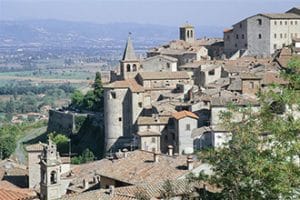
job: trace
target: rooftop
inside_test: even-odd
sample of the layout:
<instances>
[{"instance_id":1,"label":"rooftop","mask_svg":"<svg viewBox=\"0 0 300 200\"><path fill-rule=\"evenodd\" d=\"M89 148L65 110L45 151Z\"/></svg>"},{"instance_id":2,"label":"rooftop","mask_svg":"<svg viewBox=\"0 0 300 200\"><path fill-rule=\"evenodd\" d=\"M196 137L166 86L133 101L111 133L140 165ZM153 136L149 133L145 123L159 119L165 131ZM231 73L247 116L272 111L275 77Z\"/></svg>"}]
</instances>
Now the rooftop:
<instances>
[{"instance_id":1,"label":"rooftop","mask_svg":"<svg viewBox=\"0 0 300 200\"><path fill-rule=\"evenodd\" d=\"M190 78L187 72L182 71L179 71L175 72L139 72L140 75L143 80L169 80L184 79L188 79Z\"/></svg>"},{"instance_id":2,"label":"rooftop","mask_svg":"<svg viewBox=\"0 0 300 200\"><path fill-rule=\"evenodd\" d=\"M259 15L267 17L271 19L300 19L300 15L293 13L265 13L261 14L257 14Z\"/></svg>"},{"instance_id":3,"label":"rooftop","mask_svg":"<svg viewBox=\"0 0 300 200\"><path fill-rule=\"evenodd\" d=\"M128 88L133 92L143 92L144 90L144 88L140 85L137 83L135 79L125 79L127 80L116 81L106 85L104 85L104 88L122 89L124 89Z\"/></svg>"},{"instance_id":4,"label":"rooftop","mask_svg":"<svg viewBox=\"0 0 300 200\"><path fill-rule=\"evenodd\" d=\"M173 113L172 117L173 116L175 119L179 120L186 117L190 117L196 119L198 119L198 116L195 114L189 111L184 110L179 112Z\"/></svg>"},{"instance_id":5,"label":"rooftop","mask_svg":"<svg viewBox=\"0 0 300 200\"><path fill-rule=\"evenodd\" d=\"M107 159L102 159L100 163L97 172L99 175L123 182L131 184L153 183L157 183L162 182L168 179L171 180L175 180L186 175L191 172L186 168L186 162L187 158L183 155L173 156L163 155L159 155L159 161L154 163L153 159L154 155L150 152L139 150L135 150L135 151L127 153L127 157L124 158L111 160ZM201 162L194 160L194 167L200 166Z\"/></svg>"},{"instance_id":6,"label":"rooftop","mask_svg":"<svg viewBox=\"0 0 300 200\"><path fill-rule=\"evenodd\" d=\"M137 124L140 125L147 125L164 124L168 124L169 118L170 117L166 117L156 116L158 117L150 116L140 116L139 118L138 116Z\"/></svg>"}]
</instances>

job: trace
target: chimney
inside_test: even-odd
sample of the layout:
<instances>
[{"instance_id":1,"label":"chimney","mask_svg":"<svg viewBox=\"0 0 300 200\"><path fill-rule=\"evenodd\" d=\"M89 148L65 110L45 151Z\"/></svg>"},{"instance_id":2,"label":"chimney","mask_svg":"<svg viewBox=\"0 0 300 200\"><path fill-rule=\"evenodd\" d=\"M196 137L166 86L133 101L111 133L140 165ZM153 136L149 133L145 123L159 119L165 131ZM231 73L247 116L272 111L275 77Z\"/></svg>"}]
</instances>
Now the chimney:
<instances>
[{"instance_id":1,"label":"chimney","mask_svg":"<svg viewBox=\"0 0 300 200\"><path fill-rule=\"evenodd\" d=\"M173 146L172 145L168 145L168 154L169 156L173 156Z\"/></svg>"},{"instance_id":2,"label":"chimney","mask_svg":"<svg viewBox=\"0 0 300 200\"><path fill-rule=\"evenodd\" d=\"M154 162L157 163L159 162L159 153L158 152L154 152L153 154L154 158Z\"/></svg>"},{"instance_id":3,"label":"chimney","mask_svg":"<svg viewBox=\"0 0 300 200\"><path fill-rule=\"evenodd\" d=\"M109 195L112 195L110 196L114 195L114 189L115 189L114 185L110 185L109 188Z\"/></svg>"},{"instance_id":4,"label":"chimney","mask_svg":"<svg viewBox=\"0 0 300 200\"><path fill-rule=\"evenodd\" d=\"M123 150L124 156L125 159L128 155L128 149L124 148Z\"/></svg>"},{"instance_id":5,"label":"chimney","mask_svg":"<svg viewBox=\"0 0 300 200\"><path fill-rule=\"evenodd\" d=\"M83 179L83 189L86 190L89 188L89 182L85 179Z\"/></svg>"},{"instance_id":6,"label":"chimney","mask_svg":"<svg viewBox=\"0 0 300 200\"><path fill-rule=\"evenodd\" d=\"M188 170L192 170L193 168L193 156L192 155L188 155L187 158L187 168Z\"/></svg>"}]
</instances>

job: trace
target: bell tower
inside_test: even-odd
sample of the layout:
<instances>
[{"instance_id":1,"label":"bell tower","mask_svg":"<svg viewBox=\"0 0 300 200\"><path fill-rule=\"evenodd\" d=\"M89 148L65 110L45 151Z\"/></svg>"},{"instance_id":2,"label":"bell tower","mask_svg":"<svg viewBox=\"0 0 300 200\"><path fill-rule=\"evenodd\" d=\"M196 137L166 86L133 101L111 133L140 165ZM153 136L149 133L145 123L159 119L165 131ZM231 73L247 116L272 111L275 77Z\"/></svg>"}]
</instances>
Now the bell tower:
<instances>
[{"instance_id":1,"label":"bell tower","mask_svg":"<svg viewBox=\"0 0 300 200\"><path fill-rule=\"evenodd\" d=\"M140 62L138 58L136 56L131 39L131 33L129 33L125 49L123 55L122 60L120 60L120 70L122 79L132 78L136 75L140 68Z\"/></svg>"},{"instance_id":2,"label":"bell tower","mask_svg":"<svg viewBox=\"0 0 300 200\"><path fill-rule=\"evenodd\" d=\"M190 24L187 23L185 24L179 28L179 34L180 40L183 40L187 42L191 43L195 41L195 33L194 26L193 26Z\"/></svg>"},{"instance_id":3,"label":"bell tower","mask_svg":"<svg viewBox=\"0 0 300 200\"><path fill-rule=\"evenodd\" d=\"M57 199L61 197L61 183L60 179L61 171L61 161L58 153L56 147L56 145L49 139L48 143L44 148L41 157L40 166L41 164L41 174L40 191L40 195L42 200L52 200Z\"/></svg>"}]
</instances>

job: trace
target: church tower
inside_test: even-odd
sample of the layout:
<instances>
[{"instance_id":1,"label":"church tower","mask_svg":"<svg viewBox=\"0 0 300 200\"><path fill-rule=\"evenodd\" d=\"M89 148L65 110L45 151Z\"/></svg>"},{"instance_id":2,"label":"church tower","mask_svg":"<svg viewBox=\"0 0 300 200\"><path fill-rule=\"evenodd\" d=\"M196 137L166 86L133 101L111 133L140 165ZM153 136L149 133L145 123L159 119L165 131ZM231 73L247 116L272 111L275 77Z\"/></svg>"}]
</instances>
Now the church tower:
<instances>
[{"instance_id":1,"label":"church tower","mask_svg":"<svg viewBox=\"0 0 300 200\"><path fill-rule=\"evenodd\" d=\"M59 199L61 196L61 183L60 179L61 171L61 161L58 153L56 149L56 145L49 139L48 145L45 146L42 153L41 158L40 164L41 166L41 174L40 191L41 199L44 200L50 200Z\"/></svg>"},{"instance_id":2,"label":"church tower","mask_svg":"<svg viewBox=\"0 0 300 200\"><path fill-rule=\"evenodd\" d=\"M179 34L180 40L183 40L187 42L191 43L195 41L195 33L194 26L191 25L187 23L185 24L179 28Z\"/></svg>"},{"instance_id":3,"label":"church tower","mask_svg":"<svg viewBox=\"0 0 300 200\"><path fill-rule=\"evenodd\" d=\"M130 36L131 34L130 32L128 38L126 45L123 55L122 60L120 60L120 70L122 79L132 78L136 75L140 68L140 62L138 58L137 59L132 43Z\"/></svg>"}]
</instances>

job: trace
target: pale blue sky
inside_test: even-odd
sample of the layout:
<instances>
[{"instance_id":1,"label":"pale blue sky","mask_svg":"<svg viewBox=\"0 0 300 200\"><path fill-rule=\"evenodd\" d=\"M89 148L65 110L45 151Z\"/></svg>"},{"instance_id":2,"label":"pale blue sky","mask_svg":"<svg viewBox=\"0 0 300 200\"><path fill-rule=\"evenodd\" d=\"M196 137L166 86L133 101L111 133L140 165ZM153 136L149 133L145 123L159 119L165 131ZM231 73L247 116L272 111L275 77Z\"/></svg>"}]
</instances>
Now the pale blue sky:
<instances>
[{"instance_id":1,"label":"pale blue sky","mask_svg":"<svg viewBox=\"0 0 300 200\"><path fill-rule=\"evenodd\" d=\"M0 0L0 20L15 20L38 19L59 19L73 21L85 21L99 23L129 22L159 24L177 26L187 21L198 26L204 25L219 26L229 26L246 17L259 13L284 12L290 8L296 6L300 6L300 0L209 0L120 0L31 0Z\"/></svg>"}]
</instances>

